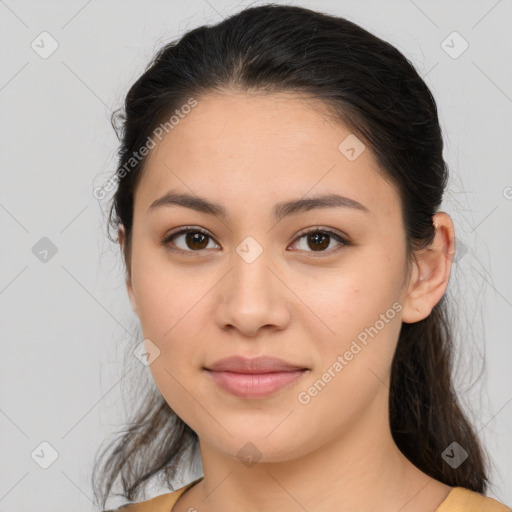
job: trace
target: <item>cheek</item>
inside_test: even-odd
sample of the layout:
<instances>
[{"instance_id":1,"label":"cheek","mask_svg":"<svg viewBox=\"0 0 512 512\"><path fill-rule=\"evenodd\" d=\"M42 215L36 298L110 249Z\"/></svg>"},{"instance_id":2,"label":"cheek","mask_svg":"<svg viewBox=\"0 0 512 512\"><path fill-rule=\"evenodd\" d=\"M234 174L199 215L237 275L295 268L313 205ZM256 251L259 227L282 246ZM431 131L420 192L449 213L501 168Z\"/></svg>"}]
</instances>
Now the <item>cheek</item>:
<instances>
[{"instance_id":1,"label":"cheek","mask_svg":"<svg viewBox=\"0 0 512 512\"><path fill-rule=\"evenodd\" d=\"M317 320L312 320L309 324L309 337L320 341L319 349L322 359L322 370L330 368L337 360L338 356L342 356L343 373L347 379L357 381L360 375L368 375L372 369L377 375L384 377L391 364L401 326L401 285L403 278L402 262L374 251L370 259L360 258L350 266L350 271L339 270L328 279L328 287L324 287L322 292L309 297L315 305L311 308L320 312ZM318 337L319 326L326 335ZM350 366L352 370L344 371Z\"/></svg>"},{"instance_id":2,"label":"cheek","mask_svg":"<svg viewBox=\"0 0 512 512\"><path fill-rule=\"evenodd\" d=\"M402 307L396 299L392 283L387 282L386 294L382 283L377 283L367 275L358 279L354 277L332 288L331 300L324 300L326 324L335 332L328 337L318 337L318 326L311 324L309 335L310 340L317 340L315 350L319 357L319 361L309 379L305 381L296 398L304 415L303 429L307 424L314 428L314 418L324 418L333 425L332 433L339 430L338 426L352 421L366 410L378 394L384 392L389 386L389 377L394 353L401 326L400 312ZM324 435L329 436L329 429L325 427Z\"/></svg>"},{"instance_id":3,"label":"cheek","mask_svg":"<svg viewBox=\"0 0 512 512\"><path fill-rule=\"evenodd\" d=\"M132 280L137 303L138 316L144 338L154 343L160 352L158 357L149 367L157 385L166 398L178 399L185 393L178 383L189 382L191 377L187 372L195 371L204 364L203 357L205 333L211 331L211 325L207 325L211 318L206 309L208 302L206 295L214 283L198 277L192 267L178 269L162 260L154 251L140 249L134 256L132 266Z\"/></svg>"},{"instance_id":4,"label":"cheek","mask_svg":"<svg viewBox=\"0 0 512 512\"><path fill-rule=\"evenodd\" d=\"M140 248L134 252L132 259L132 283L137 305L138 315L144 335L149 338L154 338L161 341L171 336L180 323L187 322L193 307L205 292L205 288L199 280L195 278L191 270L178 269L169 264L158 250Z\"/></svg>"},{"instance_id":5,"label":"cheek","mask_svg":"<svg viewBox=\"0 0 512 512\"><path fill-rule=\"evenodd\" d=\"M379 257L377 251L367 251L372 254L368 258L364 255L352 258L338 268L323 272L315 276L310 276L299 282L298 294L303 297L305 302L329 328L328 335L335 337L344 337L371 324L379 319L380 314L385 313L401 296L404 273L401 261L393 260L388 256Z\"/></svg>"}]
</instances>

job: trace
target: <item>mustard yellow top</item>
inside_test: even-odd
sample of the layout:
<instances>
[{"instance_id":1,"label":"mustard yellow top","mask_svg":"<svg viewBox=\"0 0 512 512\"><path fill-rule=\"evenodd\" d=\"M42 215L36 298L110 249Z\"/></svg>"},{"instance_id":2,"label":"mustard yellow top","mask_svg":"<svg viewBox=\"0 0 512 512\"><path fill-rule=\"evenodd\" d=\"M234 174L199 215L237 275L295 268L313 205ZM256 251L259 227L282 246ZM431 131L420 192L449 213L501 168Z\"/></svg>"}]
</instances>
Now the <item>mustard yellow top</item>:
<instances>
[{"instance_id":1,"label":"mustard yellow top","mask_svg":"<svg viewBox=\"0 0 512 512\"><path fill-rule=\"evenodd\" d=\"M512 509L494 499L473 491L460 487L454 487L442 503L434 512L512 512ZM104 512L172 512L172 508L182 494L189 488L204 478L200 477L187 485L173 492L164 494L148 500L139 503L124 505L119 508Z\"/></svg>"}]
</instances>

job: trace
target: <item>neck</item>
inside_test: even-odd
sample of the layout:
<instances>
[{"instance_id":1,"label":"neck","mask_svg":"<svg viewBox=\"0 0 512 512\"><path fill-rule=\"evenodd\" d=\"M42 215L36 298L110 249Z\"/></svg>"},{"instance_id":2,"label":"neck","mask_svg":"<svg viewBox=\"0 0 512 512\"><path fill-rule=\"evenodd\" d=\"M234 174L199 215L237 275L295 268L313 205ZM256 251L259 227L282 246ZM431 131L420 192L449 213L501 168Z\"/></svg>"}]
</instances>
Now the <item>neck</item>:
<instances>
[{"instance_id":1,"label":"neck","mask_svg":"<svg viewBox=\"0 0 512 512\"><path fill-rule=\"evenodd\" d=\"M327 440L317 448L295 458L276 462L260 462L249 466L203 442L200 445L204 479L193 487L194 493L190 494L188 504L206 512L224 512L228 510L258 511L265 510L279 510L283 512L312 511L320 510L327 511L392 512L433 511L447 495L450 488L426 475L413 465L399 450L392 438L389 426L387 400L377 397L373 403L352 426L333 439ZM376 429L374 425L387 425L388 428Z\"/></svg>"}]
</instances>

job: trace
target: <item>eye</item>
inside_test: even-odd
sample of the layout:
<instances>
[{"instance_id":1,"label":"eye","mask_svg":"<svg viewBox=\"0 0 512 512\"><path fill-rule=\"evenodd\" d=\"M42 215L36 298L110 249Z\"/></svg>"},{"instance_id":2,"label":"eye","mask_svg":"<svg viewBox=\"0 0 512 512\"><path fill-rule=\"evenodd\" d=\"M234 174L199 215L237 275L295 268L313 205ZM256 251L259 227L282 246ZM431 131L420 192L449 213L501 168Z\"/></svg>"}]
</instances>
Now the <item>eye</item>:
<instances>
[{"instance_id":1,"label":"eye","mask_svg":"<svg viewBox=\"0 0 512 512\"><path fill-rule=\"evenodd\" d=\"M196 227L186 226L168 235L162 240L161 244L165 246L171 251L183 253L189 253L200 252L208 246L208 239L214 240L206 230ZM177 240L181 237L184 237L183 242L184 246L181 247L172 240Z\"/></svg>"},{"instance_id":2,"label":"eye","mask_svg":"<svg viewBox=\"0 0 512 512\"><path fill-rule=\"evenodd\" d=\"M214 240L207 231L201 228L189 226L185 226L169 234L162 240L161 244L173 252L177 252L196 256L192 253L199 253L208 248L209 242ZM306 247L313 249L309 251L303 248L298 249L308 252L325 253L335 252L336 249L326 250L331 244L333 240L337 241L341 247L352 245L349 241L339 234L331 230L319 228L313 228L301 234L296 240L306 239ZM184 244L181 246L174 241L180 239L180 237L184 237L181 243Z\"/></svg>"},{"instance_id":3,"label":"eye","mask_svg":"<svg viewBox=\"0 0 512 512\"><path fill-rule=\"evenodd\" d=\"M320 228L315 228L301 234L297 240L306 239L304 246L313 250L309 251L306 249L298 249L301 250L306 250L306 252L334 253L337 249L326 251L333 239L343 246L347 246L352 244L349 241L334 231Z\"/></svg>"}]
</instances>

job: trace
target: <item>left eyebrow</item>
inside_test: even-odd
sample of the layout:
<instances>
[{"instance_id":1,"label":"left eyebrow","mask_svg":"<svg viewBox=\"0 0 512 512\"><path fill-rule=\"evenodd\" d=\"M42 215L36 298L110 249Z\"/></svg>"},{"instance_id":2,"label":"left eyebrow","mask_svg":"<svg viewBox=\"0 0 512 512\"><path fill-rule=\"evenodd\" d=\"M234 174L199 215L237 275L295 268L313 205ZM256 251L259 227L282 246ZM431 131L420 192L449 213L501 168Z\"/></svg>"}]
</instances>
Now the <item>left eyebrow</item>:
<instances>
[{"instance_id":1,"label":"left eyebrow","mask_svg":"<svg viewBox=\"0 0 512 512\"><path fill-rule=\"evenodd\" d=\"M278 222L287 217L303 212L315 209L344 207L362 211L369 212L368 208L360 203L347 197L335 194L328 194L311 198L294 200L278 203L273 207L272 214L274 221ZM163 196L155 200L148 208L148 213L159 207L166 206L180 206L225 219L227 219L228 215L226 209L221 205L202 197L176 192L171 190Z\"/></svg>"}]
</instances>

